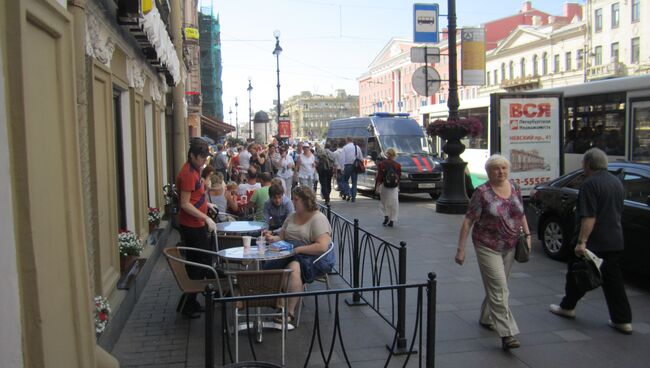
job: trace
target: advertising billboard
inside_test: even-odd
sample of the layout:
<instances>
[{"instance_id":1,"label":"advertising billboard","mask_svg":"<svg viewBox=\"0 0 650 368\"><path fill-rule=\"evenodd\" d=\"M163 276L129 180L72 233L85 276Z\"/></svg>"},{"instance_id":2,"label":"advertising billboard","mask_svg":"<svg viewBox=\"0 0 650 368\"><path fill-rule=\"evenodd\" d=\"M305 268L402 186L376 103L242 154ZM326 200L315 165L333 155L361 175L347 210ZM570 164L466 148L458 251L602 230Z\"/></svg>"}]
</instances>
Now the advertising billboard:
<instances>
[{"instance_id":1,"label":"advertising billboard","mask_svg":"<svg viewBox=\"0 0 650 368\"><path fill-rule=\"evenodd\" d=\"M278 136L281 138L290 138L291 136L291 124L289 119L285 118L280 118L278 125Z\"/></svg>"},{"instance_id":2,"label":"advertising billboard","mask_svg":"<svg viewBox=\"0 0 650 368\"><path fill-rule=\"evenodd\" d=\"M492 136L498 138L498 142L493 142L493 153L500 153L510 160L511 165L509 177L522 187L522 195L529 195L530 191L536 185L558 177L562 171L561 142L561 134L562 94L493 94L491 97L492 121L498 121L492 126L499 132L492 132Z\"/></svg>"}]
</instances>

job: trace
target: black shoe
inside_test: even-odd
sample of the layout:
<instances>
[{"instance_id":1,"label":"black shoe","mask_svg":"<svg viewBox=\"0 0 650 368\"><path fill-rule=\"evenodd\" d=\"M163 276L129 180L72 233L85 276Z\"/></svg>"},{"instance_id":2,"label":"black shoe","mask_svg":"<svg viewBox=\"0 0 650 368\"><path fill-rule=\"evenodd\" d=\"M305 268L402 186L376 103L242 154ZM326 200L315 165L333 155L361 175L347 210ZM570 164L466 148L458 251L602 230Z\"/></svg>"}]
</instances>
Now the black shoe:
<instances>
[{"instance_id":1,"label":"black shoe","mask_svg":"<svg viewBox=\"0 0 650 368\"><path fill-rule=\"evenodd\" d=\"M394 222L393 221L389 221L387 224L388 227L392 227L394 226Z\"/></svg>"},{"instance_id":2,"label":"black shoe","mask_svg":"<svg viewBox=\"0 0 650 368\"><path fill-rule=\"evenodd\" d=\"M196 319L200 317L200 315L198 311L194 309L190 308L184 308L182 312L181 313L186 317L190 319Z\"/></svg>"},{"instance_id":3,"label":"black shoe","mask_svg":"<svg viewBox=\"0 0 650 368\"><path fill-rule=\"evenodd\" d=\"M388 224L389 220L389 219L386 215L382 224L384 226L386 226Z\"/></svg>"},{"instance_id":4,"label":"black shoe","mask_svg":"<svg viewBox=\"0 0 650 368\"><path fill-rule=\"evenodd\" d=\"M350 196L346 196L345 199L346 201L350 201L351 199L351 197ZM353 202L355 201L353 200L352 200Z\"/></svg>"}]
</instances>

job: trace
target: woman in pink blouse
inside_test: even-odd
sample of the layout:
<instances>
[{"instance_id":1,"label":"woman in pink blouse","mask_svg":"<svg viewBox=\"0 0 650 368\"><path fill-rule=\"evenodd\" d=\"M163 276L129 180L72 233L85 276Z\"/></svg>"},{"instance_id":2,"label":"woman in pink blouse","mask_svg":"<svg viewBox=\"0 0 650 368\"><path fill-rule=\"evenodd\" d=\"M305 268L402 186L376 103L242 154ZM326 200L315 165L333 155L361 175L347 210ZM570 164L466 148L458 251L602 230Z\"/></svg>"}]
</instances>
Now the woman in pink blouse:
<instances>
[{"instance_id":1,"label":"woman in pink blouse","mask_svg":"<svg viewBox=\"0 0 650 368\"><path fill-rule=\"evenodd\" d=\"M470 230L473 225L472 238L486 295L481 306L480 325L498 333L501 338L502 348L506 350L519 347L521 343L513 337L520 332L508 304L509 291L507 281L514 258L514 252L521 228L527 236L529 250L531 246L530 234L524 211L524 206L519 186L509 180L510 163L503 155L492 155L487 161L485 166L488 176L488 181L476 189L470 201L469 207L460 231L458 247L455 260L461 266L465 259L465 243Z\"/></svg>"}]
</instances>

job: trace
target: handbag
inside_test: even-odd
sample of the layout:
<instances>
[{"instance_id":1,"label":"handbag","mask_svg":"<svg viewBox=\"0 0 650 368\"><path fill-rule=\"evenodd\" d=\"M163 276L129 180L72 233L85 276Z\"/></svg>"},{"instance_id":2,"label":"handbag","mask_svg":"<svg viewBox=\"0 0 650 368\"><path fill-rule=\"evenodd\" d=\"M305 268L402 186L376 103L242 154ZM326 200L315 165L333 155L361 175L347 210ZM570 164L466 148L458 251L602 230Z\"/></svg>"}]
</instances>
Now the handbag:
<instances>
[{"instance_id":1,"label":"handbag","mask_svg":"<svg viewBox=\"0 0 650 368\"><path fill-rule=\"evenodd\" d=\"M515 251L515 260L520 263L525 263L529 261L530 255L530 250L528 247L527 237L528 235L523 232L523 228L520 228L520 232L517 243Z\"/></svg>"},{"instance_id":2,"label":"handbag","mask_svg":"<svg viewBox=\"0 0 650 368\"><path fill-rule=\"evenodd\" d=\"M599 269L593 260L583 256L569 264L569 276L579 292L586 292L597 288L602 285L602 278Z\"/></svg>"},{"instance_id":3,"label":"handbag","mask_svg":"<svg viewBox=\"0 0 650 368\"><path fill-rule=\"evenodd\" d=\"M355 156L354 167L356 172L359 173L364 173L366 170L365 166L362 160L356 158L357 150L358 148L356 144L355 147Z\"/></svg>"}]
</instances>

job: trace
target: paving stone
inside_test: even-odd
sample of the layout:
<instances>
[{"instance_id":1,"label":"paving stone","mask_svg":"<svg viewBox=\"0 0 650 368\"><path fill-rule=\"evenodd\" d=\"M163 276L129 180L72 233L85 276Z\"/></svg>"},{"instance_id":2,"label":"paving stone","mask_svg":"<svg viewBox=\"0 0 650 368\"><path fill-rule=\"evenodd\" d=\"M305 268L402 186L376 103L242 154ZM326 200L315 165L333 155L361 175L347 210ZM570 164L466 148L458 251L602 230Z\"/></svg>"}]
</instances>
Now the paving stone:
<instances>
[{"instance_id":1,"label":"paving stone","mask_svg":"<svg viewBox=\"0 0 650 368\"><path fill-rule=\"evenodd\" d=\"M571 329L568 330L565 330L553 331L553 333L559 336L565 340L566 341L571 342L589 340L592 338L579 331Z\"/></svg>"}]
</instances>

